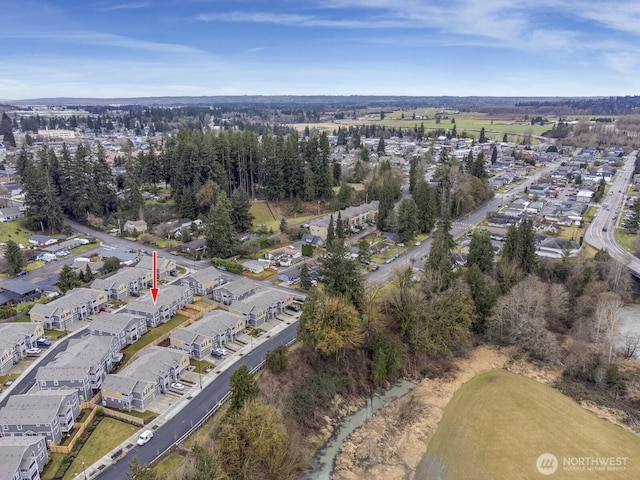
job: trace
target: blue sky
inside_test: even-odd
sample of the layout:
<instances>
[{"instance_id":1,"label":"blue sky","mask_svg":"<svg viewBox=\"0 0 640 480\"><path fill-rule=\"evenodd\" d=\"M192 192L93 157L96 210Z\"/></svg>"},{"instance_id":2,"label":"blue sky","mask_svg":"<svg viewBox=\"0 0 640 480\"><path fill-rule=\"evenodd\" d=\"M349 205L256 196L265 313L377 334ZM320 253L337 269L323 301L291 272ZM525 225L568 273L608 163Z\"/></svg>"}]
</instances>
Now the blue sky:
<instances>
[{"instance_id":1,"label":"blue sky","mask_svg":"<svg viewBox=\"0 0 640 480\"><path fill-rule=\"evenodd\" d=\"M640 3L636 0L597 1L581 0L174 0L129 1L93 0L4 0L1 9L0 99L55 97L102 97L229 95L430 95L568 96L625 95L640 94Z\"/></svg>"}]
</instances>

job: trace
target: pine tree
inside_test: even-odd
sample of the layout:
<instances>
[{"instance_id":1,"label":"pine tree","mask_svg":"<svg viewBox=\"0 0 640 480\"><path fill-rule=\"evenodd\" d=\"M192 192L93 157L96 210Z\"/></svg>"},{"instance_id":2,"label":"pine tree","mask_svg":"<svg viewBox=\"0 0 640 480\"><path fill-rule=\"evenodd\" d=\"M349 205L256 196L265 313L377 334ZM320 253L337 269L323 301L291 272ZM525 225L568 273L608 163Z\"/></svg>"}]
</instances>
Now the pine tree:
<instances>
[{"instance_id":1,"label":"pine tree","mask_svg":"<svg viewBox=\"0 0 640 480\"><path fill-rule=\"evenodd\" d=\"M381 137L378 144L376 151L379 155L385 155L385 146L384 139L385 138Z\"/></svg>"},{"instance_id":2,"label":"pine tree","mask_svg":"<svg viewBox=\"0 0 640 480\"><path fill-rule=\"evenodd\" d=\"M4 254L4 258L7 263L7 268L9 275L14 275L20 271L21 271L25 263L24 258L20 249L17 243L12 240L8 240L5 247Z\"/></svg>"},{"instance_id":3,"label":"pine tree","mask_svg":"<svg viewBox=\"0 0 640 480\"><path fill-rule=\"evenodd\" d=\"M286 218L283 216L281 219L279 226L279 231L284 234L286 233L288 228Z\"/></svg>"},{"instance_id":4,"label":"pine tree","mask_svg":"<svg viewBox=\"0 0 640 480\"><path fill-rule=\"evenodd\" d=\"M332 295L343 295L360 310L361 310L364 293L364 284L362 276L356 263L350 256L348 249L343 242L335 241L327 247L327 252L325 256L319 260L322 269L321 282L325 286L326 292Z\"/></svg>"},{"instance_id":5,"label":"pine tree","mask_svg":"<svg viewBox=\"0 0 640 480\"><path fill-rule=\"evenodd\" d=\"M497 159L497 147L494 145L492 149L490 161L491 163L491 165L494 165L496 163Z\"/></svg>"},{"instance_id":6,"label":"pine tree","mask_svg":"<svg viewBox=\"0 0 640 480\"><path fill-rule=\"evenodd\" d=\"M411 197L402 201L398 209L398 234L401 242L406 243L414 237L418 229L417 210L416 203Z\"/></svg>"},{"instance_id":7,"label":"pine tree","mask_svg":"<svg viewBox=\"0 0 640 480\"><path fill-rule=\"evenodd\" d=\"M92 282L95 278L95 276L91 269L88 263L85 269L84 276L85 282Z\"/></svg>"},{"instance_id":8,"label":"pine tree","mask_svg":"<svg viewBox=\"0 0 640 480\"><path fill-rule=\"evenodd\" d=\"M473 234L469 248L469 254L467 260L467 265L470 267L477 264L481 271L486 273L493 269L494 259L494 253L493 246L491 242L490 233L486 230L476 230Z\"/></svg>"},{"instance_id":9,"label":"pine tree","mask_svg":"<svg viewBox=\"0 0 640 480\"><path fill-rule=\"evenodd\" d=\"M68 265L64 265L59 273L58 281L56 284L60 290L64 293L71 289L79 287L81 284L80 280L75 272Z\"/></svg>"},{"instance_id":10,"label":"pine tree","mask_svg":"<svg viewBox=\"0 0 640 480\"><path fill-rule=\"evenodd\" d=\"M412 196L416 204L416 215L418 232L429 233L433 228L435 224L437 211L437 204L435 191L429 185L423 177L417 183Z\"/></svg>"},{"instance_id":11,"label":"pine tree","mask_svg":"<svg viewBox=\"0 0 640 480\"><path fill-rule=\"evenodd\" d=\"M446 219L439 222L438 228L433 238L433 242L431 248L426 264L429 269L441 282L441 288L446 289L453 275L453 270L450 257L452 251L455 246L455 242L452 237L449 231L451 227L450 222Z\"/></svg>"},{"instance_id":12,"label":"pine tree","mask_svg":"<svg viewBox=\"0 0 640 480\"><path fill-rule=\"evenodd\" d=\"M339 211L337 216L336 225L335 229L336 235L339 239L344 239L345 237L345 228L341 215L341 211Z\"/></svg>"},{"instance_id":13,"label":"pine tree","mask_svg":"<svg viewBox=\"0 0 640 480\"><path fill-rule=\"evenodd\" d=\"M335 230L334 225L333 214L331 214L330 217L328 226L327 230L326 243L327 248L331 247L333 243L335 236Z\"/></svg>"},{"instance_id":14,"label":"pine tree","mask_svg":"<svg viewBox=\"0 0 640 480\"><path fill-rule=\"evenodd\" d=\"M312 285L310 273L308 266L305 262L303 264L300 270L300 287L304 290L308 290L310 289Z\"/></svg>"},{"instance_id":15,"label":"pine tree","mask_svg":"<svg viewBox=\"0 0 640 480\"><path fill-rule=\"evenodd\" d=\"M231 396L229 402L229 408L230 412L238 412L245 403L245 402L258 396L259 390L255 377L250 373L246 365L242 365L235 370L231 376L229 382L229 389Z\"/></svg>"},{"instance_id":16,"label":"pine tree","mask_svg":"<svg viewBox=\"0 0 640 480\"><path fill-rule=\"evenodd\" d=\"M232 208L231 213L231 217L235 228L238 232L251 229L253 223L254 217L252 213L250 213L251 203L249 196L243 189L239 188L233 191L231 198L231 204Z\"/></svg>"},{"instance_id":17,"label":"pine tree","mask_svg":"<svg viewBox=\"0 0 640 480\"><path fill-rule=\"evenodd\" d=\"M487 140L485 134L485 129L483 126L480 131L480 135L479 138L478 143L482 143L480 144L486 143Z\"/></svg>"},{"instance_id":18,"label":"pine tree","mask_svg":"<svg viewBox=\"0 0 640 480\"><path fill-rule=\"evenodd\" d=\"M216 205L210 210L207 228L206 241L208 252L211 257L227 258L232 256L235 252L235 233L231 217L231 204L225 192L221 191L218 197Z\"/></svg>"}]
</instances>

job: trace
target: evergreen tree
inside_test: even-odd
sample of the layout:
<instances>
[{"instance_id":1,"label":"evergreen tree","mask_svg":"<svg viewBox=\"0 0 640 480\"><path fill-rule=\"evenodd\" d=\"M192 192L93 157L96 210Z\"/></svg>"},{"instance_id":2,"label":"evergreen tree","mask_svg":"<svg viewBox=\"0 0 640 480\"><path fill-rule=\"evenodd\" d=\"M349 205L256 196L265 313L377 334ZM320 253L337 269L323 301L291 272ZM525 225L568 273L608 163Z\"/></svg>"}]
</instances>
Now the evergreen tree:
<instances>
[{"instance_id":1,"label":"evergreen tree","mask_svg":"<svg viewBox=\"0 0 640 480\"><path fill-rule=\"evenodd\" d=\"M370 160L369 149L367 145L365 145L367 144L363 145L360 154L360 160L364 162L369 162Z\"/></svg>"},{"instance_id":2,"label":"evergreen tree","mask_svg":"<svg viewBox=\"0 0 640 480\"><path fill-rule=\"evenodd\" d=\"M446 219L439 222L438 228L434 236L430 252L426 264L431 273L435 275L436 278L440 279L442 289L446 289L453 275L453 270L450 257L452 251L455 246L455 242L452 237L449 231L451 227L450 222Z\"/></svg>"},{"instance_id":3,"label":"evergreen tree","mask_svg":"<svg viewBox=\"0 0 640 480\"><path fill-rule=\"evenodd\" d=\"M530 219L526 219L521 223L520 228L521 243L520 264L523 270L527 274L534 273L537 269L537 261L535 241L535 232L533 226L533 221Z\"/></svg>"},{"instance_id":4,"label":"evergreen tree","mask_svg":"<svg viewBox=\"0 0 640 480\"><path fill-rule=\"evenodd\" d=\"M485 129L483 126L480 131L480 134L478 142L482 144L485 143L486 143L487 140L485 134Z\"/></svg>"},{"instance_id":5,"label":"evergreen tree","mask_svg":"<svg viewBox=\"0 0 640 480\"><path fill-rule=\"evenodd\" d=\"M508 137L507 133L504 133L502 141L504 142L502 143L507 143L508 141Z\"/></svg>"},{"instance_id":6,"label":"evergreen tree","mask_svg":"<svg viewBox=\"0 0 640 480\"><path fill-rule=\"evenodd\" d=\"M93 281L95 278L95 276L91 269L89 265L87 263L84 274L84 281L88 283Z\"/></svg>"},{"instance_id":7,"label":"evergreen tree","mask_svg":"<svg viewBox=\"0 0 640 480\"><path fill-rule=\"evenodd\" d=\"M491 163L491 165L494 165L496 163L497 159L497 147L494 145L492 149L490 161Z\"/></svg>"},{"instance_id":8,"label":"evergreen tree","mask_svg":"<svg viewBox=\"0 0 640 480\"><path fill-rule=\"evenodd\" d=\"M342 210L347 208L351 206L353 188L348 185L348 184L344 183L341 185L335 200L335 207L334 205L335 210Z\"/></svg>"},{"instance_id":9,"label":"evergreen tree","mask_svg":"<svg viewBox=\"0 0 640 480\"><path fill-rule=\"evenodd\" d=\"M381 137L378 144L376 152L380 155L385 155L385 146L384 139L385 138Z\"/></svg>"},{"instance_id":10,"label":"evergreen tree","mask_svg":"<svg viewBox=\"0 0 640 480\"><path fill-rule=\"evenodd\" d=\"M17 243L12 240L8 240L5 247L4 254L4 258L7 263L7 268L9 275L14 275L21 271L25 263L24 258L20 249Z\"/></svg>"},{"instance_id":11,"label":"evergreen tree","mask_svg":"<svg viewBox=\"0 0 640 480\"><path fill-rule=\"evenodd\" d=\"M401 242L406 243L414 237L418 229L417 210L415 201L411 198L407 198L402 201L398 209L398 234Z\"/></svg>"},{"instance_id":12,"label":"evergreen tree","mask_svg":"<svg viewBox=\"0 0 640 480\"><path fill-rule=\"evenodd\" d=\"M342 295L344 296L360 310L362 306L362 301L364 294L364 284L362 276L356 263L350 256L348 249L343 242L336 241L327 246L327 252L325 256L319 260L322 272L321 281L325 288L327 293L331 295Z\"/></svg>"},{"instance_id":13,"label":"evergreen tree","mask_svg":"<svg viewBox=\"0 0 640 480\"><path fill-rule=\"evenodd\" d=\"M487 280L487 276L482 271L477 263L470 266L467 271L466 279L475 307L476 317L472 324L472 328L475 333L481 334L486 332L487 326L487 319L491 316L492 309L495 304L497 297L495 290L490 287Z\"/></svg>"},{"instance_id":14,"label":"evergreen tree","mask_svg":"<svg viewBox=\"0 0 640 480\"><path fill-rule=\"evenodd\" d=\"M286 218L283 216L281 219L279 226L279 231L284 234L287 233L288 228Z\"/></svg>"},{"instance_id":15,"label":"evergreen tree","mask_svg":"<svg viewBox=\"0 0 640 480\"><path fill-rule=\"evenodd\" d=\"M429 185L425 179L421 178L417 183L412 196L416 205L416 215L418 232L429 233L433 228L435 224L437 212L437 204L435 191Z\"/></svg>"},{"instance_id":16,"label":"evergreen tree","mask_svg":"<svg viewBox=\"0 0 640 480\"><path fill-rule=\"evenodd\" d=\"M246 365L241 365L232 374L229 381L229 389L231 396L229 402L229 412L238 412L246 402L258 396L259 390L255 377L250 373Z\"/></svg>"},{"instance_id":17,"label":"evergreen tree","mask_svg":"<svg viewBox=\"0 0 640 480\"><path fill-rule=\"evenodd\" d=\"M334 225L333 214L331 214L330 217L328 226L327 230L326 243L327 248L330 248L333 243L335 236L335 230Z\"/></svg>"},{"instance_id":18,"label":"evergreen tree","mask_svg":"<svg viewBox=\"0 0 640 480\"><path fill-rule=\"evenodd\" d=\"M370 260L370 256L371 256L369 248L370 245L368 241L364 238L363 238L359 240L358 245L358 260L361 262L366 262Z\"/></svg>"},{"instance_id":19,"label":"evergreen tree","mask_svg":"<svg viewBox=\"0 0 640 480\"><path fill-rule=\"evenodd\" d=\"M60 290L64 293L71 289L79 287L81 284L80 280L75 272L68 265L64 265L60 271L58 280L56 284Z\"/></svg>"},{"instance_id":20,"label":"evergreen tree","mask_svg":"<svg viewBox=\"0 0 640 480\"><path fill-rule=\"evenodd\" d=\"M493 269L494 259L494 251L491 242L490 233L486 230L476 230L473 234L469 248L469 254L467 260L467 265L470 267L477 264L481 271L486 273Z\"/></svg>"},{"instance_id":21,"label":"evergreen tree","mask_svg":"<svg viewBox=\"0 0 640 480\"><path fill-rule=\"evenodd\" d=\"M206 241L208 252L211 257L227 258L232 256L235 252L235 233L231 216L231 204L225 192L221 191L218 197L216 205L210 210L207 228Z\"/></svg>"},{"instance_id":22,"label":"evergreen tree","mask_svg":"<svg viewBox=\"0 0 640 480\"><path fill-rule=\"evenodd\" d=\"M312 284L312 280L311 278L309 269L307 264L305 263L304 262L300 270L300 287L304 290L308 290L311 288Z\"/></svg>"},{"instance_id":23,"label":"evergreen tree","mask_svg":"<svg viewBox=\"0 0 640 480\"><path fill-rule=\"evenodd\" d=\"M254 215L250 213L251 203L249 196L244 189L239 188L233 191L231 198L231 216L234 227L237 232L248 230L253 226Z\"/></svg>"},{"instance_id":24,"label":"evergreen tree","mask_svg":"<svg viewBox=\"0 0 640 480\"><path fill-rule=\"evenodd\" d=\"M624 220L623 227L628 233L633 234L637 234L640 229L640 201L635 201L632 210L632 215Z\"/></svg>"},{"instance_id":25,"label":"evergreen tree","mask_svg":"<svg viewBox=\"0 0 640 480\"><path fill-rule=\"evenodd\" d=\"M338 211L338 215L337 217L335 231L336 235L338 238L343 240L345 237L345 227L343 223L341 215L341 211Z\"/></svg>"}]
</instances>

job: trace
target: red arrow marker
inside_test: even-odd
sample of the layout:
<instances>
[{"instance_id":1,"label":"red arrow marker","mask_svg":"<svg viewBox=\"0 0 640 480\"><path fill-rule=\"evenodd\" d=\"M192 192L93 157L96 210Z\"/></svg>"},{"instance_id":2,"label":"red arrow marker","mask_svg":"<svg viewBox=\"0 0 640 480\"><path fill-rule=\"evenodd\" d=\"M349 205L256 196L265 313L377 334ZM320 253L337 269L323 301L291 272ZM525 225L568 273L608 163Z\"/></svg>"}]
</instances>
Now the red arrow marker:
<instances>
[{"instance_id":1,"label":"red arrow marker","mask_svg":"<svg viewBox=\"0 0 640 480\"><path fill-rule=\"evenodd\" d=\"M158 295L157 280L157 251L153 251L152 257L153 279L153 286L150 291L151 291L151 295L155 306L157 299Z\"/></svg>"}]
</instances>

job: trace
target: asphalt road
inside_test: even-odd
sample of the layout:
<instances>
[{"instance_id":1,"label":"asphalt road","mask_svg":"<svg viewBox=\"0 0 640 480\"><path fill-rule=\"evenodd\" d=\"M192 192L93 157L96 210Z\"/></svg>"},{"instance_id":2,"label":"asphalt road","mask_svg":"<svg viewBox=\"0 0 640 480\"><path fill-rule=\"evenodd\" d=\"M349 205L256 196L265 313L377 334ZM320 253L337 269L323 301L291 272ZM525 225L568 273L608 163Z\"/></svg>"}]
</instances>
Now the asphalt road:
<instances>
[{"instance_id":1,"label":"asphalt road","mask_svg":"<svg viewBox=\"0 0 640 480\"><path fill-rule=\"evenodd\" d=\"M41 348L43 353L41 357L37 362L37 366L23 373L15 382L12 386L10 393L10 395L21 394L27 393L33 386L35 382L35 378L38 367L45 366L49 363L54 360L57 354L65 350L70 339L75 338L79 338L88 335L88 330L81 330L70 334L61 340L57 342L51 347L47 349ZM8 395L0 401L0 407L4 406L9 395Z\"/></svg>"},{"instance_id":2,"label":"asphalt road","mask_svg":"<svg viewBox=\"0 0 640 480\"><path fill-rule=\"evenodd\" d=\"M627 156L625 165L616 175L609 190L609 194L602 201L602 205L585 233L584 241L597 249L606 249L613 258L630 268L636 276L640 276L640 259L622 248L615 240L615 226L623 205L626 190L634 171L636 151ZM603 207L606 202L607 208Z\"/></svg>"},{"instance_id":3,"label":"asphalt road","mask_svg":"<svg viewBox=\"0 0 640 480\"><path fill-rule=\"evenodd\" d=\"M208 412L229 390L229 378L236 368L245 365L251 370L265 359L266 353L280 345L288 343L296 337L297 322L288 326L274 337L256 346L248 353L234 363L232 367L222 372L189 403L188 408L184 408L164 424L154 431L154 438L148 443L142 446L135 445L117 462L103 470L96 478L103 480L119 480L126 479L130 464L135 456L141 464L147 464L152 462L163 452L168 449Z\"/></svg>"}]
</instances>

